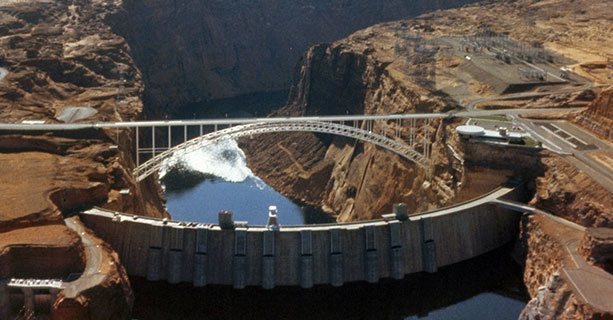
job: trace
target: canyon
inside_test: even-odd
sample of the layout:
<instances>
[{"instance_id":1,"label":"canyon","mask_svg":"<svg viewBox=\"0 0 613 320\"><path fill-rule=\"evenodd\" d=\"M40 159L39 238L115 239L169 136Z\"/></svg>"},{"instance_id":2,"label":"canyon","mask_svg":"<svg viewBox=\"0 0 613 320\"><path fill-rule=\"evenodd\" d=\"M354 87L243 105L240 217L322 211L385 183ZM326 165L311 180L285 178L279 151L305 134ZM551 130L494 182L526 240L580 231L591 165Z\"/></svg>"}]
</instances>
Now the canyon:
<instances>
[{"instance_id":1,"label":"canyon","mask_svg":"<svg viewBox=\"0 0 613 320\"><path fill-rule=\"evenodd\" d=\"M124 0L120 11L110 21L114 31L124 37L130 45L132 55L142 74L146 90L144 100L151 110L144 110L155 114L170 114L187 104L258 92L284 90L290 86L292 72L299 57L312 45L335 40L348 35L354 31L382 21L396 20L414 16L427 11L460 6L474 1L467 0L406 2L397 0L381 2L365 1L330 1L316 0L292 2L282 1L198 1L194 0L177 2L162 1Z\"/></svg>"},{"instance_id":2,"label":"canyon","mask_svg":"<svg viewBox=\"0 0 613 320\"><path fill-rule=\"evenodd\" d=\"M171 115L188 104L256 92L284 90L292 83L287 105L271 116L382 113L447 112L462 108L456 99L441 88L416 82L406 70L423 66L406 64L415 52L397 50L404 34L417 34L426 40L451 34L472 34L482 28L508 32L514 39L537 44L572 59L571 69L601 86L592 88L593 101L570 94L548 99L533 99L531 105L587 106L587 110L566 117L611 142L612 107L610 81L613 40L605 36L613 31L606 4L593 1L537 1L493 2L425 14L414 19L380 24L352 33L377 22L400 19L433 9L463 5L466 1L405 3L398 0L379 5L372 1L334 2L313 1L288 4L278 2L83 1L72 3L9 1L0 5L0 66L8 71L0 81L0 121L42 120L57 122L65 108L87 105L97 111L85 121L112 121ZM434 175L430 181L418 167L371 145L314 134L269 135L240 141L255 173L286 196L323 208L342 222L377 218L380 213L390 211L393 202L407 202L411 213L460 202L483 193L518 175L525 179L534 206L587 227L587 231L571 235L583 241L581 252L591 264L611 272L611 239L607 232L612 225L611 193L563 157L546 151L515 148L512 153L495 146L468 144L459 140L452 129L461 122L441 120L426 125L431 140ZM0 196L4 204L0 210L0 277L57 277L82 269L86 262L82 241L66 225L64 218L81 209L96 205L113 210L162 218L169 217L155 179L136 184L130 173L133 166L130 132L109 130L105 132L45 133L38 135L3 133L0 137ZM524 281L533 299L524 312L526 319L554 318L547 309L573 310L576 319L612 315L595 312L573 293L565 279L554 276L568 259L562 249L561 228L539 217L530 217L523 223ZM128 280L118 263L96 287L101 293L93 304L91 291L59 298L54 307L58 315L88 314L93 319L129 313L132 303ZM427 63L434 66L438 83L451 82L458 62L444 56ZM475 81L468 84L470 95L494 96L492 89ZM42 262L52 266L45 275L25 267ZM105 247L107 261L116 261L111 247ZM392 124L377 123L377 130L389 130ZM107 307L110 313L96 313Z\"/></svg>"}]
</instances>

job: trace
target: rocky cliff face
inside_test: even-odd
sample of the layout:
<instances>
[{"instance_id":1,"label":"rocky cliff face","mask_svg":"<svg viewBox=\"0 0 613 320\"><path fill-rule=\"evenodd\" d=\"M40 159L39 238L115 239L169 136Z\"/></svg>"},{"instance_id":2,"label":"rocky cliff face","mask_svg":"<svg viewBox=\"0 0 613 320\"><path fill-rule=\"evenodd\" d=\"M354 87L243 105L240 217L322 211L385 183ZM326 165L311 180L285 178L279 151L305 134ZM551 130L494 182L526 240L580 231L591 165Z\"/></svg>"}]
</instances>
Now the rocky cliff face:
<instances>
[{"instance_id":1,"label":"rocky cliff face","mask_svg":"<svg viewBox=\"0 0 613 320\"><path fill-rule=\"evenodd\" d=\"M130 132L81 131L57 133L0 132L0 200L3 204L0 210L0 277L64 278L69 274L82 272L85 264L84 246L74 232L66 227L64 217L93 205L159 217L167 215L154 184L136 184L130 173L132 166ZM97 1L67 2L44 2L4 1L0 6L0 122L15 122L34 120L50 122L67 121L101 121L134 119L142 110L142 83L125 41L113 32L104 20L118 10L117 3ZM129 293L129 284L126 277L117 272L115 266L109 265L99 271L109 280L104 283L90 283L87 288L93 295L75 293L84 314L100 314L104 308L110 313L129 315L130 304L112 302ZM67 107L87 106L95 111L84 118L77 114L62 114ZM120 193L121 189L130 189L129 194Z\"/></svg>"},{"instance_id":2,"label":"rocky cliff face","mask_svg":"<svg viewBox=\"0 0 613 320\"><path fill-rule=\"evenodd\" d=\"M382 21L406 18L431 10L460 6L473 0L431 1L333 1L321 0L299 1L258 0L254 1L168 1L124 0L122 14L112 19L115 30L127 38L143 76L147 88L146 101L152 108L147 112L169 113L174 109L188 103L228 97L246 93L286 89L290 86L291 72L302 53L311 45L335 40L343 37L354 31Z\"/></svg>"},{"instance_id":3,"label":"rocky cliff face","mask_svg":"<svg viewBox=\"0 0 613 320\"><path fill-rule=\"evenodd\" d=\"M599 136L613 143L613 88L609 87L601 92L596 100L591 103L587 110L577 116L574 120L582 126L587 128Z\"/></svg>"},{"instance_id":4,"label":"rocky cliff face","mask_svg":"<svg viewBox=\"0 0 613 320\"><path fill-rule=\"evenodd\" d=\"M558 156L551 155L542 159L544 174L536 180L536 193L531 203L542 209L587 227L613 227L613 214L611 210L613 203L610 192L601 185L582 172L566 160Z\"/></svg>"},{"instance_id":5,"label":"rocky cliff face","mask_svg":"<svg viewBox=\"0 0 613 320\"><path fill-rule=\"evenodd\" d=\"M593 252L601 258L603 253L611 252L611 238L610 229L588 229L586 233L579 229L557 221L546 215L537 214L523 217L521 239L526 249L524 282L532 298L518 319L523 320L574 319L611 319L613 315L610 310L600 309L607 298L599 299L599 295L607 296L610 292L603 292L602 287L594 288L602 285L609 286L613 279L610 275L590 266L586 266L586 262L580 260L579 253L589 257ZM604 259L595 259L592 255L590 260L597 265L602 266L611 263ZM582 277L577 277L572 274L578 270L583 273ZM572 245L580 241L583 245L578 249Z\"/></svg>"},{"instance_id":6,"label":"rocky cliff face","mask_svg":"<svg viewBox=\"0 0 613 320\"><path fill-rule=\"evenodd\" d=\"M426 181L425 172L412 163L377 147L348 139L310 134L270 135L243 140L242 145L250 156L250 165L260 177L285 194L338 215L338 221L346 221L377 218L380 214L390 212L392 203L407 202L410 211L419 211L450 204L459 199L469 176L476 178L485 172L470 175L474 168L464 169L462 156L453 153L464 151L452 129L458 124L438 120L423 125L417 139L422 138L427 130L432 147L432 160L435 168L433 180ZM407 66L394 46L402 39L397 38L393 23L369 28L356 33L346 39L327 45L314 46L304 55L303 64L295 71L295 86L291 89L289 105L275 115L372 114L443 112L454 108L456 104L444 95L434 94L429 88L415 83L407 73L408 67L420 68L420 65ZM507 178L505 174L489 175L481 189L492 189ZM379 132L395 130L395 123L376 123L373 130Z\"/></svg>"}]
</instances>

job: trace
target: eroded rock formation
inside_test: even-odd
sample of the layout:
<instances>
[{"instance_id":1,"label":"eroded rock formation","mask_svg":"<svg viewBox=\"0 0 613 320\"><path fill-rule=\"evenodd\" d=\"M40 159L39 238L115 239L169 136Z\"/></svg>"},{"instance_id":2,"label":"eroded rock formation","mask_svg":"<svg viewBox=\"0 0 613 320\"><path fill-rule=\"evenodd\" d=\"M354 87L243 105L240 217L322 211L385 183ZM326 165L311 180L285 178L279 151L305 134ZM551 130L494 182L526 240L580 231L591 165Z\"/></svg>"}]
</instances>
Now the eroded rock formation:
<instances>
[{"instance_id":1,"label":"eroded rock formation","mask_svg":"<svg viewBox=\"0 0 613 320\"><path fill-rule=\"evenodd\" d=\"M431 10L460 6L474 1L468 0L436 1L332 1L314 0L293 2L281 1L199 1L195 0L176 2L166 1L124 0L124 12L112 20L115 30L127 38L143 76L147 87L146 100L153 108L146 112L167 113L188 103L228 97L246 93L287 89L290 85L291 72L299 58L308 47L317 43L332 41L346 36L352 32L379 22L407 18Z\"/></svg>"},{"instance_id":2,"label":"eroded rock formation","mask_svg":"<svg viewBox=\"0 0 613 320\"><path fill-rule=\"evenodd\" d=\"M602 91L599 96L588 108L588 109L579 115L574 119L577 123L587 128L599 136L613 143L613 88L609 87L608 89Z\"/></svg>"},{"instance_id":3,"label":"eroded rock formation","mask_svg":"<svg viewBox=\"0 0 613 320\"><path fill-rule=\"evenodd\" d=\"M531 203L542 209L587 227L613 227L613 199L610 192L604 187L565 159L555 155L551 155L542 159L543 166L545 170L544 175L536 180L536 193Z\"/></svg>"},{"instance_id":4,"label":"eroded rock formation","mask_svg":"<svg viewBox=\"0 0 613 320\"><path fill-rule=\"evenodd\" d=\"M73 273L82 273L87 262L84 245L75 232L65 226L64 217L86 207L97 206L161 217L166 215L155 184L136 184L130 173L132 166L130 132L79 131L59 133L43 132L36 134L4 131L0 137L0 199L3 204L0 209L0 230L2 242L0 253L0 277L64 278ZM0 6L0 65L3 69L0 85L0 122L19 122L27 120L52 122L80 120L91 121L125 120L134 119L142 110L143 86L124 39L112 32L104 19L118 10L117 3L92 1L82 3L5 1ZM113 302L130 295L128 280L118 272L111 259L105 259L101 271L108 279L103 282L92 281L72 294L77 297L81 314L93 319L95 314L129 315L131 304ZM90 106L95 112L84 119L76 114L61 116L66 107ZM65 317L57 313L58 318L84 318L80 316Z\"/></svg>"},{"instance_id":5,"label":"eroded rock formation","mask_svg":"<svg viewBox=\"0 0 613 320\"><path fill-rule=\"evenodd\" d=\"M57 122L65 107L90 106L97 112L85 121L132 120L143 111L143 93L159 115L186 103L257 91L285 88L296 57L314 41L332 40L358 27L350 17L367 12L373 15L359 21L365 25L387 18L405 17L420 9L450 5L432 1L420 6L394 1L379 5L366 1L338 4L301 3L299 8L291 4L247 2L185 2L139 1L24 2L10 0L0 4L0 121L17 122L27 119ZM611 197L593 181L556 156L516 153L524 166L511 165L500 149L461 144L450 132L456 123L433 122L426 126L433 144L434 178L430 182L415 165L372 146L366 146L344 139L305 134L241 141L251 155L250 160L254 170L282 192L338 214L341 221L371 218L390 210L390 203L405 201L413 212L447 204L472 196L464 191L487 190L524 168L537 167L529 174L545 172L535 185L535 205L587 226L610 226ZM449 111L457 105L435 88L419 85L408 75L411 67L397 49L399 28L427 38L452 33L474 33L476 25L510 33L515 38L545 46L578 62L574 69L596 78L602 68L587 68L610 56L611 43L607 4L589 0L566 2L526 0L487 4L425 15L415 20L377 26L360 31L342 41L310 48L296 71L289 105L277 115L418 112ZM161 217L165 215L155 183L136 185L131 177L130 136L128 132L80 132L75 134L3 135L0 139L0 199L4 205L0 210L0 276L57 277L84 269L83 243L63 224L64 215L86 206L99 205L118 210ZM526 284L535 299L528 310L538 309L533 318L544 314L595 317L597 312L580 311L566 284L553 276L566 258L560 241L553 238L559 231L535 220L527 225ZM113 251L105 247L106 262L114 263L103 270L109 281L62 300L78 309L78 317L106 307L104 315L126 315L131 304L128 283ZM610 139L610 90L603 93L577 121ZM610 239L592 231L583 241L582 253L598 267L609 268ZM393 130L393 124L377 123L375 130ZM489 167L478 162L476 156L491 159ZM549 99L548 104L564 103L565 99ZM436 62L450 68L457 62ZM41 262L49 267L45 270L34 267ZM563 11L550 9L563 4ZM129 188L129 195L119 192Z\"/></svg>"},{"instance_id":6,"label":"eroded rock formation","mask_svg":"<svg viewBox=\"0 0 613 320\"><path fill-rule=\"evenodd\" d=\"M432 156L436 165L435 184L425 183L425 172L412 163L372 145L358 143L350 139L320 136L313 134L269 135L251 140L244 140L242 146L248 150L251 167L268 182L283 193L336 214L339 221L370 219L391 211L391 204L395 202L407 202L411 211L422 210L450 202L455 194L461 174L451 169L454 159L445 146L447 130L438 120L425 125L418 137L425 137L427 129L430 141L434 141ZM403 63L397 60L393 45L397 39L391 29L381 27L376 29L368 28L332 45L321 45L311 48L305 55L303 64L296 71L295 84L290 93L290 100L287 107L279 111L277 115L303 115L438 112L451 109L456 105L446 98L430 94L427 90L416 85L406 85L406 75L402 74ZM394 124L376 123L372 130L379 132L386 130L395 130ZM378 41L369 41L376 35Z\"/></svg>"},{"instance_id":7,"label":"eroded rock formation","mask_svg":"<svg viewBox=\"0 0 613 320\"><path fill-rule=\"evenodd\" d=\"M606 248L610 251L610 236L607 232L589 231L585 233L580 228L570 226L562 221L556 220L550 216L541 214L530 215L523 218L521 238L527 250L525 261L524 283L533 298L524 309L519 319L524 320L573 319L611 319L613 315L610 311L609 297L612 292L613 276L603 271L590 266L580 258L579 253L585 254ZM583 237L583 247L577 249L577 244Z\"/></svg>"}]
</instances>

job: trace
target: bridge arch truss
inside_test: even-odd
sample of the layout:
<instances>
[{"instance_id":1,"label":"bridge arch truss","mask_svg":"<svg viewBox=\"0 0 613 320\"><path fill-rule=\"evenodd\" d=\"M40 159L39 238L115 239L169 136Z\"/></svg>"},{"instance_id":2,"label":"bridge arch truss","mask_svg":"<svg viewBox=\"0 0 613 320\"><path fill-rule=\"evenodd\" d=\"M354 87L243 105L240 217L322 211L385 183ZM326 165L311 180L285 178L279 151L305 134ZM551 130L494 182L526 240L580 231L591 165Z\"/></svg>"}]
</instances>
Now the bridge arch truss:
<instances>
[{"instance_id":1,"label":"bridge arch truss","mask_svg":"<svg viewBox=\"0 0 613 320\"><path fill-rule=\"evenodd\" d=\"M329 121L311 120L297 121L293 120L283 121L246 123L222 128L218 125L214 125L212 132L206 132L201 124L195 133L189 131L188 125L180 125L154 126L148 129L151 134L141 134L148 128L136 127L136 158L137 166L132 173L138 181L142 181L153 173L158 172L166 160L184 155L223 140L269 133L294 132L307 132L331 134L355 139L372 144L399 155L416 164L430 174L430 164L431 140L430 125L431 119L405 119L354 121Z\"/></svg>"}]
</instances>

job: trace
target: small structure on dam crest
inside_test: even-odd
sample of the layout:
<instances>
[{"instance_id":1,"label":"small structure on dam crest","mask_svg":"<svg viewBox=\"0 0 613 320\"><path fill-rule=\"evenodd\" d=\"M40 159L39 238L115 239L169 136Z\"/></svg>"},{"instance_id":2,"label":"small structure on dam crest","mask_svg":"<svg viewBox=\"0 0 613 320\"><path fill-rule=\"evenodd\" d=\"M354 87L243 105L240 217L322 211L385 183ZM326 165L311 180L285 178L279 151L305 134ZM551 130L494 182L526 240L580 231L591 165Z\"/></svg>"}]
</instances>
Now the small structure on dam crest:
<instances>
[{"instance_id":1,"label":"small structure on dam crest","mask_svg":"<svg viewBox=\"0 0 613 320\"><path fill-rule=\"evenodd\" d=\"M318 285L340 286L348 282L363 281L374 283L383 278L403 279L404 275L423 271L435 272L441 267L475 257L514 240L519 218L518 210L500 205L498 198L514 199L514 188L501 187L483 196L454 206L414 215L408 215L405 204L395 204L393 213L384 215L382 219L355 223L279 227L275 210L270 210L268 226L249 226L245 223L233 222L231 212L221 212L219 225L191 223L130 216L95 208L81 213L81 219L116 250L130 275L144 277L151 281L165 280L171 284L188 282L198 287L210 284L238 287L257 286L269 289L279 286L297 286L308 288Z\"/></svg>"}]
</instances>

